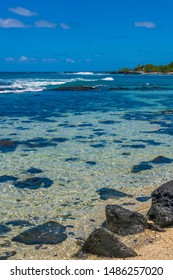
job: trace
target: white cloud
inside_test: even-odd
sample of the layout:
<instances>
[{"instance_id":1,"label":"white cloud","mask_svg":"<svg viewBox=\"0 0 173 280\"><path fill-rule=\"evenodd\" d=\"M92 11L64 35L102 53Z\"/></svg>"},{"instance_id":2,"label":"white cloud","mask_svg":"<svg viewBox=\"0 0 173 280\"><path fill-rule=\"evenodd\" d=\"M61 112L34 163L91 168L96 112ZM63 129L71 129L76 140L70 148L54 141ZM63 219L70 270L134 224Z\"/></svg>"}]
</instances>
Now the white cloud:
<instances>
[{"instance_id":1,"label":"white cloud","mask_svg":"<svg viewBox=\"0 0 173 280\"><path fill-rule=\"evenodd\" d=\"M45 62L51 62L49 63L53 62L57 62L57 59L53 58L44 58L40 61Z\"/></svg>"},{"instance_id":2,"label":"white cloud","mask_svg":"<svg viewBox=\"0 0 173 280\"><path fill-rule=\"evenodd\" d=\"M74 60L70 58L67 58L65 59L66 63L75 63L75 60Z\"/></svg>"},{"instance_id":3,"label":"white cloud","mask_svg":"<svg viewBox=\"0 0 173 280\"><path fill-rule=\"evenodd\" d=\"M8 18L6 19L0 18L0 28L25 28L29 27L29 26L18 20L12 18Z\"/></svg>"},{"instance_id":4,"label":"white cloud","mask_svg":"<svg viewBox=\"0 0 173 280\"><path fill-rule=\"evenodd\" d=\"M134 22L134 26L137 27L154 28L156 28L156 24L152 22Z\"/></svg>"},{"instance_id":5,"label":"white cloud","mask_svg":"<svg viewBox=\"0 0 173 280\"><path fill-rule=\"evenodd\" d=\"M10 12L23 16L30 17L38 15L36 12L30 10L20 7L12 8L12 7L8 9Z\"/></svg>"},{"instance_id":6,"label":"white cloud","mask_svg":"<svg viewBox=\"0 0 173 280\"><path fill-rule=\"evenodd\" d=\"M62 29L66 29L66 30L71 28L71 26L67 24L63 23L60 23L59 25Z\"/></svg>"},{"instance_id":7,"label":"white cloud","mask_svg":"<svg viewBox=\"0 0 173 280\"><path fill-rule=\"evenodd\" d=\"M35 27L40 28L54 28L58 25L57 24L49 22L45 20L39 20L41 21L36 21L35 23Z\"/></svg>"},{"instance_id":8,"label":"white cloud","mask_svg":"<svg viewBox=\"0 0 173 280\"><path fill-rule=\"evenodd\" d=\"M14 57L9 57L5 58L5 61L12 62L16 60Z\"/></svg>"},{"instance_id":9,"label":"white cloud","mask_svg":"<svg viewBox=\"0 0 173 280\"><path fill-rule=\"evenodd\" d=\"M25 56L21 56L18 60L21 62L25 62L29 60L29 58Z\"/></svg>"}]
</instances>

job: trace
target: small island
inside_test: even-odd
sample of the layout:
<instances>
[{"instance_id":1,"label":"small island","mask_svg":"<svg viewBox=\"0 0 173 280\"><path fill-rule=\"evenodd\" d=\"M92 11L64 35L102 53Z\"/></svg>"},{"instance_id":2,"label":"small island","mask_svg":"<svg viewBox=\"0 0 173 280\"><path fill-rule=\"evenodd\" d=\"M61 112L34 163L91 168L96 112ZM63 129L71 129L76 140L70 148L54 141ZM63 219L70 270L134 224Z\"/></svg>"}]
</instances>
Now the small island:
<instances>
[{"instance_id":1,"label":"small island","mask_svg":"<svg viewBox=\"0 0 173 280\"><path fill-rule=\"evenodd\" d=\"M113 74L173 74L173 62L170 63L166 65L157 65L159 66L152 64L138 65L137 67L130 69L132 68L122 68L117 71L111 71L106 73Z\"/></svg>"}]
</instances>

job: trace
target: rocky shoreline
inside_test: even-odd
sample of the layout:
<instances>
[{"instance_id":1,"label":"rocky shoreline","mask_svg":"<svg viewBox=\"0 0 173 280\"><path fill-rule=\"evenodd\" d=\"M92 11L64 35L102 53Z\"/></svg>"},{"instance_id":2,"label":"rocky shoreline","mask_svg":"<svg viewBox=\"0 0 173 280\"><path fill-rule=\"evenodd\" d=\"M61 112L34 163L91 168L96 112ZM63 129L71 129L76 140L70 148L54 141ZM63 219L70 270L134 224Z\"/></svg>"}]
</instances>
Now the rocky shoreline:
<instances>
[{"instance_id":1,"label":"rocky shoreline","mask_svg":"<svg viewBox=\"0 0 173 280\"><path fill-rule=\"evenodd\" d=\"M137 244L147 247L149 245L154 244L154 240L152 238L144 237L144 235L149 236L147 235L159 234L161 243L162 235L167 234L170 228L173 224L173 204L172 200L173 194L173 181L169 181L158 188L151 193L152 200L151 207L147 210L147 214L144 215L137 211L133 211L116 204L108 204L105 208L106 221L103 220L101 225L93 230L85 240L76 240L78 248L80 246L79 250L74 254L73 258L82 259L92 259L92 255L98 258L116 258L120 259L129 258L140 258L140 254L138 252ZM68 236L66 231L66 227L54 221L49 221L43 224L35 226L24 220L18 220L14 221L10 221L5 224L0 224L0 234L3 238L7 233L12 231L11 225L12 226L28 227L28 229L13 237L11 241L14 243L21 243L27 245L34 245L36 250L38 250L47 244L51 246L62 243L66 240ZM11 258L14 259L18 256L16 250L8 251L3 250L3 251L0 255L0 259L3 260Z\"/></svg>"}]
</instances>

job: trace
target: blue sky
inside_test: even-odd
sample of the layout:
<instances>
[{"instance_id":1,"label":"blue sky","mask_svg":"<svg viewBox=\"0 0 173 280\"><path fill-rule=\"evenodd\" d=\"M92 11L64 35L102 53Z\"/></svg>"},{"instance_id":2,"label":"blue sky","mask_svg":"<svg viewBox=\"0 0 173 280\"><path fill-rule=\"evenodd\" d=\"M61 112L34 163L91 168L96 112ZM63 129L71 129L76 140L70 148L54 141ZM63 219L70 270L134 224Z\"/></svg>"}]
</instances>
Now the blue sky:
<instances>
[{"instance_id":1,"label":"blue sky","mask_svg":"<svg viewBox=\"0 0 173 280\"><path fill-rule=\"evenodd\" d=\"M11 0L0 2L0 36L1 40L0 49L0 71L74 71L78 70L83 71L116 70L122 67L134 67L138 64L152 63L159 64L165 64L173 61L173 0L80 0Z\"/></svg>"}]
</instances>

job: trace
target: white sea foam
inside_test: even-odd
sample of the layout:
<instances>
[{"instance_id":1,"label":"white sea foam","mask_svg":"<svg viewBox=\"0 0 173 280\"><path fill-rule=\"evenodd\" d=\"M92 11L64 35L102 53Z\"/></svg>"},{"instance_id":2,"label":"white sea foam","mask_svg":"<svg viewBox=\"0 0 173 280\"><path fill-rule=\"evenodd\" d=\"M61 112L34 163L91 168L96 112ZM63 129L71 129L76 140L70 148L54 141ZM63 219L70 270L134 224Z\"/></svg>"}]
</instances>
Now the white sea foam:
<instances>
[{"instance_id":1,"label":"white sea foam","mask_svg":"<svg viewBox=\"0 0 173 280\"><path fill-rule=\"evenodd\" d=\"M80 75L94 75L94 73L92 72L75 72L77 73L73 73L71 74Z\"/></svg>"},{"instance_id":2,"label":"white sea foam","mask_svg":"<svg viewBox=\"0 0 173 280\"><path fill-rule=\"evenodd\" d=\"M102 80L107 81L113 81L115 79L111 77L105 77L107 78L103 78Z\"/></svg>"},{"instance_id":3,"label":"white sea foam","mask_svg":"<svg viewBox=\"0 0 173 280\"><path fill-rule=\"evenodd\" d=\"M33 80L29 79L25 80L25 79L12 80L8 80L8 84L6 85L1 85L0 88L3 89L1 93L12 93L10 92L16 93L33 92L42 91L46 89L48 90L52 86L57 86L62 85L68 83L80 82L88 82L99 81L96 79L90 79L75 77L77 78L62 79L54 80L50 79L46 80L45 79Z\"/></svg>"}]
</instances>

